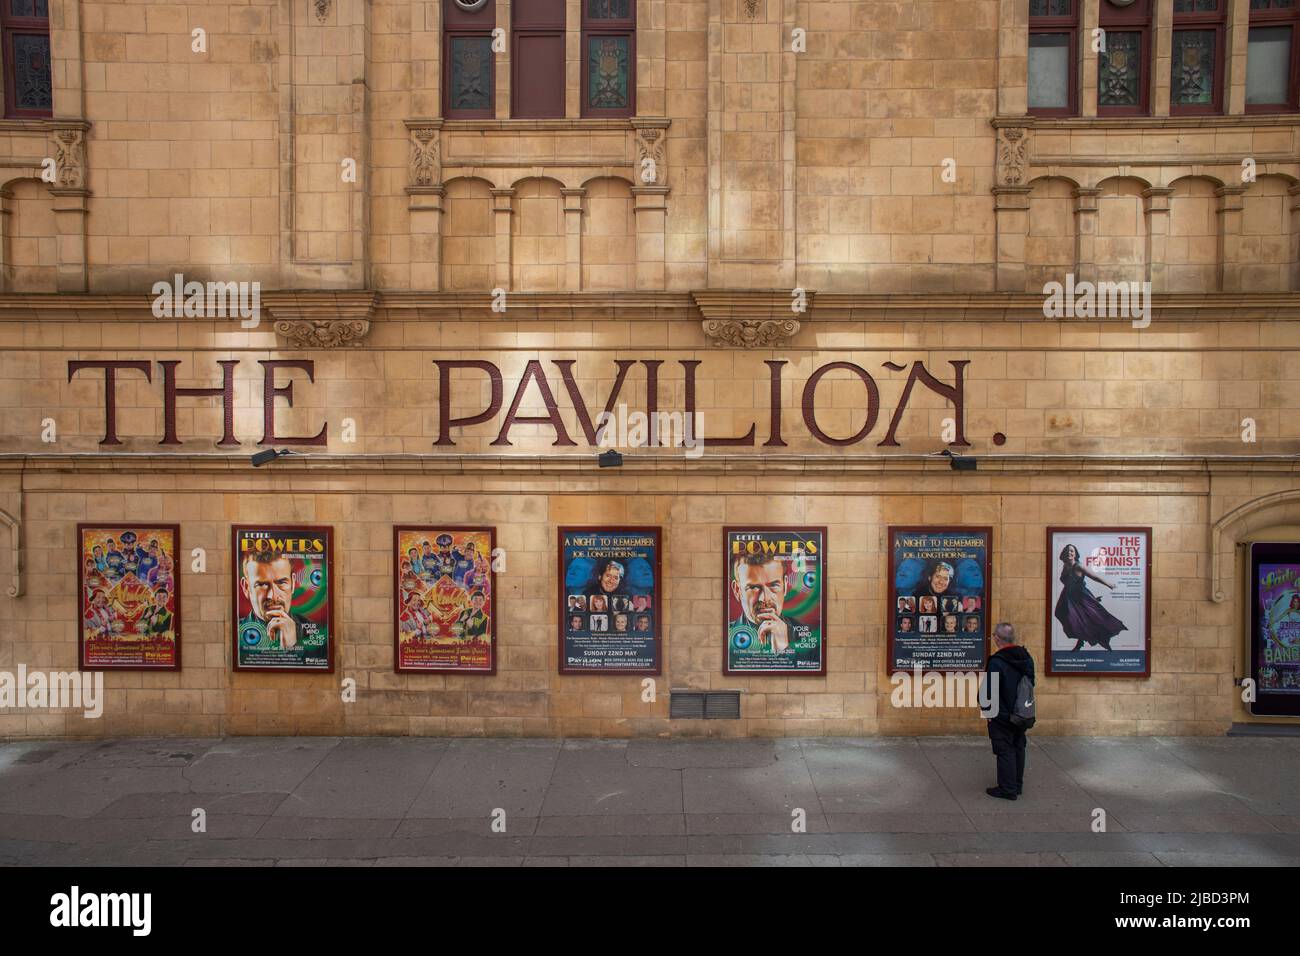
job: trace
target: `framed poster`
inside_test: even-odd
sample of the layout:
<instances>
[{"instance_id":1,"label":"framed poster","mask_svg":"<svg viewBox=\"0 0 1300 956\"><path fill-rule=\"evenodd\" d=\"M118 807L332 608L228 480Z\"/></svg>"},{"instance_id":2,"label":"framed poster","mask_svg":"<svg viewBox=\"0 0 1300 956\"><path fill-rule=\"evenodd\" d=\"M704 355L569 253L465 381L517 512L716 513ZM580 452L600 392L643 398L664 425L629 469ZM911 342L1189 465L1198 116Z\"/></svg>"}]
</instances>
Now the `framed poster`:
<instances>
[{"instance_id":1,"label":"framed poster","mask_svg":"<svg viewBox=\"0 0 1300 956\"><path fill-rule=\"evenodd\" d=\"M888 529L890 558L888 603L889 673L919 668L926 671L967 671L984 669L987 651L992 529L988 527L892 527Z\"/></svg>"},{"instance_id":2,"label":"framed poster","mask_svg":"<svg viewBox=\"0 0 1300 956\"><path fill-rule=\"evenodd\" d=\"M233 669L240 671L297 672L330 672L334 671L332 553L333 528L325 526L239 525L232 527L233 615Z\"/></svg>"},{"instance_id":3,"label":"framed poster","mask_svg":"<svg viewBox=\"0 0 1300 956\"><path fill-rule=\"evenodd\" d=\"M603 528L571 528L558 528L559 554L559 670L561 674L610 673L660 675L662 667L661 625L663 618L660 566L660 531L659 527Z\"/></svg>"},{"instance_id":4,"label":"framed poster","mask_svg":"<svg viewBox=\"0 0 1300 956\"><path fill-rule=\"evenodd\" d=\"M1300 543L1255 542L1250 544L1249 584L1251 675L1255 685L1256 699L1250 705L1251 714L1266 716L1300 716Z\"/></svg>"},{"instance_id":5,"label":"framed poster","mask_svg":"<svg viewBox=\"0 0 1300 956\"><path fill-rule=\"evenodd\" d=\"M1046 674L1055 676L1090 675L1149 677L1150 669L1151 528L1051 527L1046 530L1048 563L1046 590Z\"/></svg>"},{"instance_id":6,"label":"framed poster","mask_svg":"<svg viewBox=\"0 0 1300 956\"><path fill-rule=\"evenodd\" d=\"M495 575L490 565L495 544L495 528L485 527L441 526L414 527L394 527L394 668L396 672L494 674L496 670L495 624Z\"/></svg>"},{"instance_id":7,"label":"framed poster","mask_svg":"<svg viewBox=\"0 0 1300 956\"><path fill-rule=\"evenodd\" d=\"M723 582L724 675L758 673L824 675L826 671L826 563L827 529L823 527L724 527Z\"/></svg>"},{"instance_id":8,"label":"framed poster","mask_svg":"<svg viewBox=\"0 0 1300 956\"><path fill-rule=\"evenodd\" d=\"M181 666L179 576L176 567L180 536L178 524L78 524L79 664L80 670L179 670Z\"/></svg>"}]
</instances>

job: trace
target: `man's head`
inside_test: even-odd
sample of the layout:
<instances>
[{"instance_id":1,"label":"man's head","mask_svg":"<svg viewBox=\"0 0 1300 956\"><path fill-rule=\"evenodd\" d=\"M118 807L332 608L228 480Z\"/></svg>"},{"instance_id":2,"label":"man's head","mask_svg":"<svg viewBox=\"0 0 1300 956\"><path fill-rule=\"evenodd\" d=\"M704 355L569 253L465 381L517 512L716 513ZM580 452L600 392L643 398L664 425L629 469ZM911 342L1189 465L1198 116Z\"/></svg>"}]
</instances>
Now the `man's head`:
<instances>
[{"instance_id":1,"label":"man's head","mask_svg":"<svg viewBox=\"0 0 1300 956\"><path fill-rule=\"evenodd\" d=\"M598 570L597 575L601 590L607 593L611 593L617 590L622 583L626 570L623 564L617 560L607 559Z\"/></svg>"},{"instance_id":2,"label":"man's head","mask_svg":"<svg viewBox=\"0 0 1300 956\"><path fill-rule=\"evenodd\" d=\"M899 619L899 630L903 632L908 632L912 631L912 619L906 616Z\"/></svg>"},{"instance_id":3,"label":"man's head","mask_svg":"<svg viewBox=\"0 0 1300 956\"><path fill-rule=\"evenodd\" d=\"M952 566L945 562L940 562L933 569L930 576L930 584L932 592L937 595L946 592L952 579L954 572Z\"/></svg>"},{"instance_id":4,"label":"man's head","mask_svg":"<svg viewBox=\"0 0 1300 956\"><path fill-rule=\"evenodd\" d=\"M154 597L155 603L159 606L164 606L168 603L169 593L166 587L159 587L154 592Z\"/></svg>"},{"instance_id":5,"label":"man's head","mask_svg":"<svg viewBox=\"0 0 1300 956\"><path fill-rule=\"evenodd\" d=\"M487 599L485 593L480 590L474 590L470 596L470 602L472 606L476 611L480 611L484 608Z\"/></svg>"},{"instance_id":6,"label":"man's head","mask_svg":"<svg viewBox=\"0 0 1300 956\"><path fill-rule=\"evenodd\" d=\"M1000 622L994 628L992 637L995 644L999 649L1015 645L1017 640L1014 628L1009 622Z\"/></svg>"},{"instance_id":7,"label":"man's head","mask_svg":"<svg viewBox=\"0 0 1300 956\"><path fill-rule=\"evenodd\" d=\"M244 559L241 589L250 602L254 615L260 620L265 621L270 613L275 610L290 611L294 586L293 563L287 555L273 552L253 552Z\"/></svg>"},{"instance_id":8,"label":"man's head","mask_svg":"<svg viewBox=\"0 0 1300 956\"><path fill-rule=\"evenodd\" d=\"M759 614L769 614L779 617L783 610L787 587L783 562L778 558L762 554L744 554L733 561L732 591L740 603L745 618L754 625L760 624Z\"/></svg>"}]
</instances>

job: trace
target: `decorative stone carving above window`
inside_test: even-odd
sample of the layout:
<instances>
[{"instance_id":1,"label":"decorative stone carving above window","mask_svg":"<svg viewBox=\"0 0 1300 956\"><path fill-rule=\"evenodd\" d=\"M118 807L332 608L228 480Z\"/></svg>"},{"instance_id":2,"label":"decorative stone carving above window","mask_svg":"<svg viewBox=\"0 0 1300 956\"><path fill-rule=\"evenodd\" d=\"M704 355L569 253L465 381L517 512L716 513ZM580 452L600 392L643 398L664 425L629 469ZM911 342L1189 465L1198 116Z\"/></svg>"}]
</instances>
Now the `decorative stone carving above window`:
<instances>
[{"instance_id":1,"label":"decorative stone carving above window","mask_svg":"<svg viewBox=\"0 0 1300 956\"><path fill-rule=\"evenodd\" d=\"M332 6L332 0L314 0L314 9L316 17L319 22L324 23L328 17Z\"/></svg>"},{"instance_id":2,"label":"decorative stone carving above window","mask_svg":"<svg viewBox=\"0 0 1300 956\"><path fill-rule=\"evenodd\" d=\"M1007 186L1023 185L1025 181L1028 151L1028 129L1020 127L999 127L996 162L996 181L998 185Z\"/></svg>"},{"instance_id":3,"label":"decorative stone carving above window","mask_svg":"<svg viewBox=\"0 0 1300 956\"><path fill-rule=\"evenodd\" d=\"M379 296L372 291L338 293L323 297L319 294L301 298L291 293L269 293L264 296L264 303L271 313L276 334L286 340L288 348L311 349L341 348L359 344L367 336Z\"/></svg>"},{"instance_id":4,"label":"decorative stone carving above window","mask_svg":"<svg viewBox=\"0 0 1300 956\"><path fill-rule=\"evenodd\" d=\"M410 173L409 178L411 186L424 187L441 185L441 171L438 127L430 124L409 126L411 138Z\"/></svg>"}]
</instances>

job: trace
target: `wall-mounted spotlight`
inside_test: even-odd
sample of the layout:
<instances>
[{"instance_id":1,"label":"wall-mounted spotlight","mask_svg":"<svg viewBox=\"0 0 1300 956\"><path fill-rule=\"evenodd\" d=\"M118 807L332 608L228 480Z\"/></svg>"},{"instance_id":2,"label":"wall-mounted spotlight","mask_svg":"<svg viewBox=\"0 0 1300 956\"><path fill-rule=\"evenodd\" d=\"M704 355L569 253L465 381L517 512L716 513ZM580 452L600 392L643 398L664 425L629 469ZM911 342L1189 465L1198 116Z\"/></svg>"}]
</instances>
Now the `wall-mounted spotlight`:
<instances>
[{"instance_id":1,"label":"wall-mounted spotlight","mask_svg":"<svg viewBox=\"0 0 1300 956\"><path fill-rule=\"evenodd\" d=\"M948 449L944 449L941 454L949 458L950 462L950 468L955 471L973 471L977 470L977 459L973 456L963 456L955 454Z\"/></svg>"},{"instance_id":2,"label":"wall-mounted spotlight","mask_svg":"<svg viewBox=\"0 0 1300 956\"><path fill-rule=\"evenodd\" d=\"M256 453L251 456L251 462L254 467L260 467L281 457L289 455L294 453L289 449L267 449Z\"/></svg>"},{"instance_id":3,"label":"wall-mounted spotlight","mask_svg":"<svg viewBox=\"0 0 1300 956\"><path fill-rule=\"evenodd\" d=\"M598 464L600 468L616 468L622 466L624 460L622 455L617 451L612 449L603 453L598 456Z\"/></svg>"}]
</instances>

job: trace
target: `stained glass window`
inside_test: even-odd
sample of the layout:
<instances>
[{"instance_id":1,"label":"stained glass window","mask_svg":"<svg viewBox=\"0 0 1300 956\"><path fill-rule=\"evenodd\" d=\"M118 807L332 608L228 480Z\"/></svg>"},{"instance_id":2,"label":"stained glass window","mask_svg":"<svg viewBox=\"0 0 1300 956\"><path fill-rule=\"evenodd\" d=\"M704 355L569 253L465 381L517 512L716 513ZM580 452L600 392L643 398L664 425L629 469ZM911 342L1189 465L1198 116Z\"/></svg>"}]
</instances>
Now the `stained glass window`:
<instances>
[{"instance_id":1,"label":"stained glass window","mask_svg":"<svg viewBox=\"0 0 1300 956\"><path fill-rule=\"evenodd\" d=\"M470 36L453 36L451 40L451 109L458 111L480 111L492 109L492 54L490 37Z\"/></svg>"},{"instance_id":2,"label":"stained glass window","mask_svg":"<svg viewBox=\"0 0 1300 956\"><path fill-rule=\"evenodd\" d=\"M629 116L633 114L635 103L635 24L636 8L634 0L583 0L582 45L583 116Z\"/></svg>"},{"instance_id":3,"label":"stained glass window","mask_svg":"<svg viewBox=\"0 0 1300 956\"><path fill-rule=\"evenodd\" d=\"M1098 71L1098 103L1102 106L1136 107L1141 105L1141 34L1133 31L1109 31L1105 34L1106 50L1099 54Z\"/></svg>"},{"instance_id":4,"label":"stained glass window","mask_svg":"<svg viewBox=\"0 0 1300 956\"><path fill-rule=\"evenodd\" d=\"M1179 30L1174 33L1172 61L1172 86L1171 95L1173 103L1189 105L1211 105L1214 100L1214 81L1216 57L1216 32L1212 30Z\"/></svg>"},{"instance_id":5,"label":"stained glass window","mask_svg":"<svg viewBox=\"0 0 1300 956\"><path fill-rule=\"evenodd\" d=\"M628 20L632 15L630 11L631 0L587 0L587 18L594 20Z\"/></svg>"},{"instance_id":6,"label":"stained glass window","mask_svg":"<svg viewBox=\"0 0 1300 956\"><path fill-rule=\"evenodd\" d=\"M49 29L49 0L0 0L0 27L3 33L4 78L6 115L12 117L46 117L51 115L53 102L51 48Z\"/></svg>"}]
</instances>

